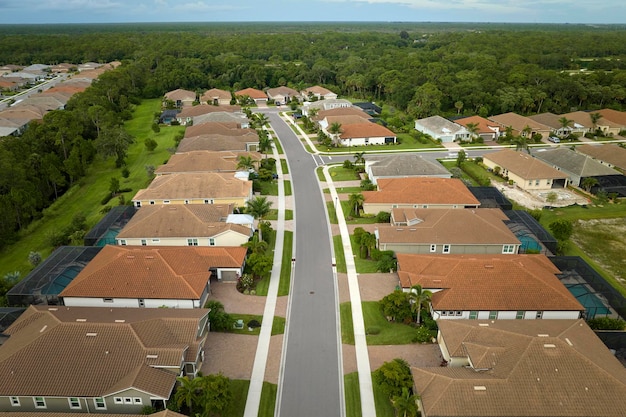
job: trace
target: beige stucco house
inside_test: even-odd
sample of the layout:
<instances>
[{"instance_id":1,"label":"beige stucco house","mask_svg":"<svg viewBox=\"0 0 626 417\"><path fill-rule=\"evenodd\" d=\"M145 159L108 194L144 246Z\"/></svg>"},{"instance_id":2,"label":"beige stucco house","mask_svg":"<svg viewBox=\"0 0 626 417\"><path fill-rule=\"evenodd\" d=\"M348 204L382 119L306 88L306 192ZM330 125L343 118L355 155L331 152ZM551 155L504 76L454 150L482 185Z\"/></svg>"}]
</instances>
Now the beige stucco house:
<instances>
[{"instance_id":1,"label":"beige stucco house","mask_svg":"<svg viewBox=\"0 0 626 417\"><path fill-rule=\"evenodd\" d=\"M517 186L525 190L548 190L554 188L566 188L569 176L525 152L519 152L508 149L507 149L483 155L483 163L490 169L495 171L499 170L501 175L511 181Z\"/></svg>"}]
</instances>

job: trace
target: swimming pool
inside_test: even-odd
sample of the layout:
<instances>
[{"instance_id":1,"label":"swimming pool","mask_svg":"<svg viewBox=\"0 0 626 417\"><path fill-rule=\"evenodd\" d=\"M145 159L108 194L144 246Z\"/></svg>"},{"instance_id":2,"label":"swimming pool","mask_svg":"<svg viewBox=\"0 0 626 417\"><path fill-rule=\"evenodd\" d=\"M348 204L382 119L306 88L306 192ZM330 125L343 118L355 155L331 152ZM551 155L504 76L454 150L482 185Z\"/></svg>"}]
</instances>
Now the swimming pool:
<instances>
[{"instance_id":1,"label":"swimming pool","mask_svg":"<svg viewBox=\"0 0 626 417\"><path fill-rule=\"evenodd\" d=\"M592 292L583 284L565 284L565 285L573 296L582 304L585 309L587 319L592 319L597 315L604 316L611 313L610 309L605 305L603 301Z\"/></svg>"}]
</instances>

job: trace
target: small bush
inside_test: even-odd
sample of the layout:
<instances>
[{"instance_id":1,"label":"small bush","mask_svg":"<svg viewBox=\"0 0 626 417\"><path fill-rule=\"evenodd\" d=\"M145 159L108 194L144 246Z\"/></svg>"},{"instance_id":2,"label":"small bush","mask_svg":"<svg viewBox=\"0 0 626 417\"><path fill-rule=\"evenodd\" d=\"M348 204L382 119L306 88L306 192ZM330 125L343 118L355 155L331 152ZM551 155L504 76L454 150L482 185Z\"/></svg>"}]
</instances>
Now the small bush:
<instances>
[{"instance_id":1,"label":"small bush","mask_svg":"<svg viewBox=\"0 0 626 417\"><path fill-rule=\"evenodd\" d=\"M251 319L247 324L248 327L251 328L257 328L261 327L261 323L258 321L254 319Z\"/></svg>"},{"instance_id":2,"label":"small bush","mask_svg":"<svg viewBox=\"0 0 626 417\"><path fill-rule=\"evenodd\" d=\"M376 222L379 223L389 223L391 218L391 213L382 211L376 214Z\"/></svg>"},{"instance_id":3,"label":"small bush","mask_svg":"<svg viewBox=\"0 0 626 417\"><path fill-rule=\"evenodd\" d=\"M412 340L415 343L422 343L429 342L432 340L433 336L431 332L427 328L423 327L420 327L416 329L416 333Z\"/></svg>"},{"instance_id":4,"label":"small bush","mask_svg":"<svg viewBox=\"0 0 626 417\"><path fill-rule=\"evenodd\" d=\"M600 317L598 318L591 319L587 321L587 322L590 327L595 330L623 330L626 326L626 322L621 319L606 317Z\"/></svg>"},{"instance_id":5,"label":"small bush","mask_svg":"<svg viewBox=\"0 0 626 417\"><path fill-rule=\"evenodd\" d=\"M380 330L381 331L379 327L378 327L373 326L366 329L366 334L369 335L376 335L380 334Z\"/></svg>"}]
</instances>

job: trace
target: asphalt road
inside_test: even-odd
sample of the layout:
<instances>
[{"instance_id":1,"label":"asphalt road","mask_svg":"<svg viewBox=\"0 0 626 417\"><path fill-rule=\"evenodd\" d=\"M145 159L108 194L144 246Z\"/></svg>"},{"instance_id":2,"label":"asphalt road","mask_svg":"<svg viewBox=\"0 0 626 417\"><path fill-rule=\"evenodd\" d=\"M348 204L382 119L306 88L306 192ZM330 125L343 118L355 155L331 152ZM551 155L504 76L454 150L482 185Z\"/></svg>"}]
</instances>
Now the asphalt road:
<instances>
[{"instance_id":1,"label":"asphalt road","mask_svg":"<svg viewBox=\"0 0 626 417\"><path fill-rule=\"evenodd\" d=\"M340 358L340 342L337 307L338 303L332 265L329 230L325 210L325 203L320 191L315 170L317 165L312 156L304 150L299 140L288 125L274 112L267 111L272 127L280 139L288 160L295 201L295 271L292 285L288 329L284 355L284 367L279 390L278 415L285 417L323 417L343 416L343 377Z\"/></svg>"}]
</instances>

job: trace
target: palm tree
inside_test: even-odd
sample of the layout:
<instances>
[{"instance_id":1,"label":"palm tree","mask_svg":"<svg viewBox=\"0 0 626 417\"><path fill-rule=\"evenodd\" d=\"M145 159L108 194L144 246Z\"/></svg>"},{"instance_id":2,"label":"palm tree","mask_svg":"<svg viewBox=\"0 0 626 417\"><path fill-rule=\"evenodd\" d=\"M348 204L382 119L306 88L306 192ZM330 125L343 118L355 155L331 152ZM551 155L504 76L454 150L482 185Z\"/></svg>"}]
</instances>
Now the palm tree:
<instances>
[{"instance_id":1,"label":"palm tree","mask_svg":"<svg viewBox=\"0 0 626 417\"><path fill-rule=\"evenodd\" d=\"M245 156L243 155L238 157L238 160L237 169L247 170L245 171L254 170L255 168L255 163L254 159L250 156Z\"/></svg>"},{"instance_id":2,"label":"palm tree","mask_svg":"<svg viewBox=\"0 0 626 417\"><path fill-rule=\"evenodd\" d=\"M271 150L272 140L268 135L268 133L264 130L256 130L259 134L259 140L258 151L265 154L266 158L269 151Z\"/></svg>"},{"instance_id":3,"label":"palm tree","mask_svg":"<svg viewBox=\"0 0 626 417\"><path fill-rule=\"evenodd\" d=\"M246 212L250 214L255 218L259 220L259 222L263 220L264 217L268 215L270 211L272 206L272 202L267 200L267 196L259 196L249 200L246 203ZM261 231L259 227L259 237L262 241Z\"/></svg>"},{"instance_id":4,"label":"palm tree","mask_svg":"<svg viewBox=\"0 0 626 417\"><path fill-rule=\"evenodd\" d=\"M479 130L479 126L478 123L472 123L470 122L465 126L470 135L470 140L473 141L478 135Z\"/></svg>"},{"instance_id":5,"label":"palm tree","mask_svg":"<svg viewBox=\"0 0 626 417\"><path fill-rule=\"evenodd\" d=\"M365 163L365 157L364 159L365 152L357 152L354 154L355 164L355 165L362 164L364 165Z\"/></svg>"},{"instance_id":6,"label":"palm tree","mask_svg":"<svg viewBox=\"0 0 626 417\"><path fill-rule=\"evenodd\" d=\"M562 116L564 117L559 118L558 121L560 123L562 131L563 132L562 137L565 137L568 129L573 123L575 121L568 119L567 118L567 117Z\"/></svg>"},{"instance_id":7,"label":"palm tree","mask_svg":"<svg viewBox=\"0 0 626 417\"><path fill-rule=\"evenodd\" d=\"M255 233L249 241L242 245L250 250L250 253L255 254L263 255L266 251L268 247L268 243L260 239L259 235ZM260 233L260 228L259 231Z\"/></svg>"},{"instance_id":8,"label":"palm tree","mask_svg":"<svg viewBox=\"0 0 626 417\"><path fill-rule=\"evenodd\" d=\"M374 233L364 233L361 237L360 241L361 245L365 247L367 250L367 258L371 258L371 253L372 251L376 246L377 241L376 236Z\"/></svg>"},{"instance_id":9,"label":"palm tree","mask_svg":"<svg viewBox=\"0 0 626 417\"><path fill-rule=\"evenodd\" d=\"M416 323L419 325L421 322L421 311L423 307L427 308L432 296L432 292L428 290L423 290L420 285L415 285L411 287L409 294L409 300L411 303L411 309L414 314L415 312L417 316Z\"/></svg>"},{"instance_id":10,"label":"palm tree","mask_svg":"<svg viewBox=\"0 0 626 417\"><path fill-rule=\"evenodd\" d=\"M416 394L412 394L408 388L404 387L402 389L402 394L398 396L394 396L391 400L393 406L398 417L416 417L419 411L417 405L417 401L420 397Z\"/></svg>"},{"instance_id":11,"label":"palm tree","mask_svg":"<svg viewBox=\"0 0 626 417\"><path fill-rule=\"evenodd\" d=\"M315 107L308 110L308 114L310 119L314 119L318 114L319 112L319 108L315 108Z\"/></svg>"},{"instance_id":12,"label":"palm tree","mask_svg":"<svg viewBox=\"0 0 626 417\"><path fill-rule=\"evenodd\" d=\"M262 128L262 127L267 125L269 123L269 119L267 115L263 113L255 113L255 115L257 119L255 123L253 123L257 126Z\"/></svg>"},{"instance_id":13,"label":"palm tree","mask_svg":"<svg viewBox=\"0 0 626 417\"><path fill-rule=\"evenodd\" d=\"M587 192L590 192L592 188L598 184L598 180L596 178L592 177L587 177L582 180L581 185Z\"/></svg>"},{"instance_id":14,"label":"palm tree","mask_svg":"<svg viewBox=\"0 0 626 417\"><path fill-rule=\"evenodd\" d=\"M364 196L360 193L354 193L349 195L349 203L350 207L354 207L354 214L357 218L359 215L359 209L361 208L364 201Z\"/></svg>"},{"instance_id":15,"label":"palm tree","mask_svg":"<svg viewBox=\"0 0 626 417\"><path fill-rule=\"evenodd\" d=\"M597 129L597 125L598 121L602 118L602 115L601 114L596 112L597 113L590 113L590 116L593 128L594 133L594 135Z\"/></svg>"},{"instance_id":16,"label":"palm tree","mask_svg":"<svg viewBox=\"0 0 626 417\"><path fill-rule=\"evenodd\" d=\"M334 142L337 143L340 136L343 132L341 123L337 122L333 122L335 123L332 123L328 130L328 131L332 136Z\"/></svg>"},{"instance_id":17,"label":"palm tree","mask_svg":"<svg viewBox=\"0 0 626 417\"><path fill-rule=\"evenodd\" d=\"M201 400L203 392L203 383L202 378L195 378L191 379L187 376L176 378L180 385L176 391L174 399L175 399L176 403L179 408L185 405L192 415L195 407Z\"/></svg>"}]
</instances>

